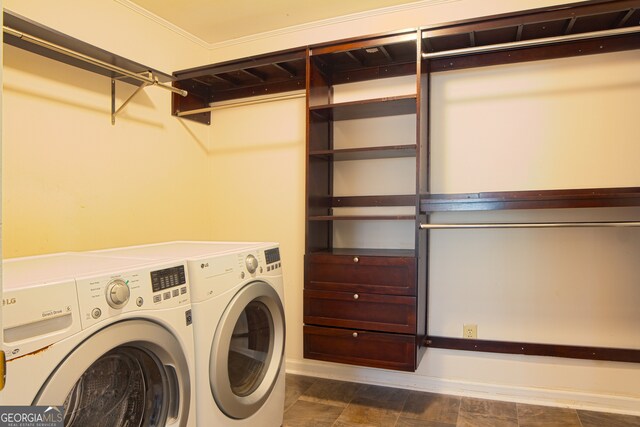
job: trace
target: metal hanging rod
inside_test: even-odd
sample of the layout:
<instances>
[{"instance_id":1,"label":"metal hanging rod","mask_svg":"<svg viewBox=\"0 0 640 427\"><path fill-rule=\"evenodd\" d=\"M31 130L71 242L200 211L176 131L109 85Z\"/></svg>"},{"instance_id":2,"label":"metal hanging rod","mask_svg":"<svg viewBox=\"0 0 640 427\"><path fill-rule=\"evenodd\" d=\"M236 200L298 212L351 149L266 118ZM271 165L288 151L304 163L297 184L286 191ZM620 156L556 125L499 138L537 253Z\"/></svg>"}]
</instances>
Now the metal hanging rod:
<instances>
[{"instance_id":1,"label":"metal hanging rod","mask_svg":"<svg viewBox=\"0 0 640 427\"><path fill-rule=\"evenodd\" d=\"M153 85L183 96L187 96L188 92L184 90L160 83L154 75L148 76L142 74L138 74L122 68L83 54L36 37L13 29L3 25L3 31L8 34L26 41L74 58L99 67L131 78L139 81L147 85Z\"/></svg>"},{"instance_id":2,"label":"metal hanging rod","mask_svg":"<svg viewBox=\"0 0 640 427\"><path fill-rule=\"evenodd\" d=\"M568 222L546 223L459 223L439 224L421 223L418 228L422 229L444 230L453 229L505 229L528 228L574 228L597 227L640 227L640 221L603 221L599 222Z\"/></svg>"},{"instance_id":3,"label":"metal hanging rod","mask_svg":"<svg viewBox=\"0 0 640 427\"><path fill-rule=\"evenodd\" d=\"M559 36L536 39L502 43L491 45L456 49L438 52L426 53L422 53L422 58L427 59L432 59L448 57L461 56L471 54L498 51L506 50L516 48L539 46L554 44L565 42L576 41L596 38L630 34L640 32L640 26L633 26L635 27L622 28Z\"/></svg>"},{"instance_id":4,"label":"metal hanging rod","mask_svg":"<svg viewBox=\"0 0 640 427\"><path fill-rule=\"evenodd\" d=\"M203 108L185 111L180 111L175 114L179 117L191 115L225 109L246 106L260 104L273 101L285 100L292 99L303 98L307 95L305 91L297 91L293 93L290 92L283 94L265 96L261 98L241 101L236 101L222 102L212 106Z\"/></svg>"}]
</instances>

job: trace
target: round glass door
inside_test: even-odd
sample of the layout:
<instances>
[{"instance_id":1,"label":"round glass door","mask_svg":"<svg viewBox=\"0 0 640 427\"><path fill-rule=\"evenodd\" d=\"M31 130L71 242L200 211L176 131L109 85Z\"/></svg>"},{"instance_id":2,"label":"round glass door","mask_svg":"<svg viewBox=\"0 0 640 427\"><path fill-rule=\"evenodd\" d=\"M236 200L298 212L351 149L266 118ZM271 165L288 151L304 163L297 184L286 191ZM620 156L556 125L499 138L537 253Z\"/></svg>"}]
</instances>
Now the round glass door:
<instances>
[{"instance_id":1,"label":"round glass door","mask_svg":"<svg viewBox=\"0 0 640 427\"><path fill-rule=\"evenodd\" d=\"M91 425L97 427L124 426L142 426L145 420L151 421L151 425L165 425L168 407L164 404L168 399L166 374L161 364L154 356L139 348L123 346L113 349L101 357L90 366L75 384L64 402L65 411L64 426L84 426Z\"/></svg>"},{"instance_id":2,"label":"round glass door","mask_svg":"<svg viewBox=\"0 0 640 427\"><path fill-rule=\"evenodd\" d=\"M33 405L65 406L64 426L89 427L129 426L162 427L169 425L185 426L190 415L191 385L188 361L177 337L159 324L142 320L128 320L110 325L89 337L71 352L49 377L34 400Z\"/></svg>"},{"instance_id":3,"label":"round glass door","mask_svg":"<svg viewBox=\"0 0 640 427\"><path fill-rule=\"evenodd\" d=\"M285 327L283 306L277 292L265 282L258 281L248 284L239 291L225 310L215 335L210 356L210 380L211 390L219 407L227 416L238 419L246 418L252 415L264 404L276 382L283 360Z\"/></svg>"}]
</instances>

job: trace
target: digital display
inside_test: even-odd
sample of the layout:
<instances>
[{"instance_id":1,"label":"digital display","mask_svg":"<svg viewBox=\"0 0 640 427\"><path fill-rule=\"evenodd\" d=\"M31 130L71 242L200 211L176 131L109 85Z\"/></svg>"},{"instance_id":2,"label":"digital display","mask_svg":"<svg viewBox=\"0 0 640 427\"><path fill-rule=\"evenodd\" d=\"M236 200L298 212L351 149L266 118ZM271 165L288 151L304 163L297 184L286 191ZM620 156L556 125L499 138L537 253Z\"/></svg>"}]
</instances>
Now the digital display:
<instances>
[{"instance_id":1,"label":"digital display","mask_svg":"<svg viewBox=\"0 0 640 427\"><path fill-rule=\"evenodd\" d=\"M271 249L265 250L265 257L267 264L269 264L280 261L280 257L279 248L275 248Z\"/></svg>"},{"instance_id":2,"label":"digital display","mask_svg":"<svg viewBox=\"0 0 640 427\"><path fill-rule=\"evenodd\" d=\"M151 279L153 292L155 292L171 288L177 286L182 285L186 283L186 277L184 265L168 268L151 272Z\"/></svg>"}]
</instances>

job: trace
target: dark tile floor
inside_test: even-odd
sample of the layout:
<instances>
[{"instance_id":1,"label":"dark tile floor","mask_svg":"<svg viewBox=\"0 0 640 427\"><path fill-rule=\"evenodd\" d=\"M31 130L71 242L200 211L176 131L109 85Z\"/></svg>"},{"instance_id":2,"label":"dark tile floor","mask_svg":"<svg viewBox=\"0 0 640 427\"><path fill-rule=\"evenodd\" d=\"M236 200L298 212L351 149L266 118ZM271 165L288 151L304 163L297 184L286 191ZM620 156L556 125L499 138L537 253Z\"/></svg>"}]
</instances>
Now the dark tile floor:
<instances>
[{"instance_id":1,"label":"dark tile floor","mask_svg":"<svg viewBox=\"0 0 640 427\"><path fill-rule=\"evenodd\" d=\"M340 427L355 426L403 427L616 427L640 427L640 417L523 404L437 394L400 389L287 374L284 426Z\"/></svg>"}]
</instances>

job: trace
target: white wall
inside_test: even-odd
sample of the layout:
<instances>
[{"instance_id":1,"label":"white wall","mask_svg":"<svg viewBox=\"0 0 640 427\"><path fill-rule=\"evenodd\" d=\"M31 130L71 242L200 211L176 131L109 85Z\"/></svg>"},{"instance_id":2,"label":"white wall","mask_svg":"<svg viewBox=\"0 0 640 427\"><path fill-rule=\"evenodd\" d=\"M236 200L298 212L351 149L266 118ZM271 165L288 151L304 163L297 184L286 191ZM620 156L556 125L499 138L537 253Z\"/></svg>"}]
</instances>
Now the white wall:
<instances>
[{"instance_id":1,"label":"white wall","mask_svg":"<svg viewBox=\"0 0 640 427\"><path fill-rule=\"evenodd\" d=\"M640 153L628 126L640 111L628 101L639 88L637 56L634 52L447 73L434 76L433 191L451 192L640 185L634 162ZM215 182L225 182L225 188L214 187L214 196L230 202L216 209L216 237L253 239L260 235L281 241L285 251L287 291L287 367L292 372L489 398L638 413L640 368L630 364L429 349L417 372L409 374L312 361L302 359L302 286L304 175L304 154L302 102L277 103L212 113L212 139ZM637 288L640 271L632 257L640 248L639 230L614 230L476 231L435 232L431 254L430 333L461 337L463 323L479 323L479 338L640 348ZM213 46L212 62L329 40L510 11L514 8L540 7L561 2L453 1L425 3L419 8L286 30ZM635 209L454 214L434 218L444 221L637 219L640 210ZM275 174L279 179L271 200L261 197L267 184L253 178ZM338 170L339 190L349 194L350 178ZM266 150L274 139L293 142ZM290 163L283 163L275 154L287 151ZM266 230L264 217L280 222ZM255 188L258 202L254 203L247 188ZM388 174L389 185L404 185ZM595 95L599 100L597 105L584 103ZM388 123L391 133L404 125ZM523 118L535 120L533 126L524 126Z\"/></svg>"}]
</instances>

